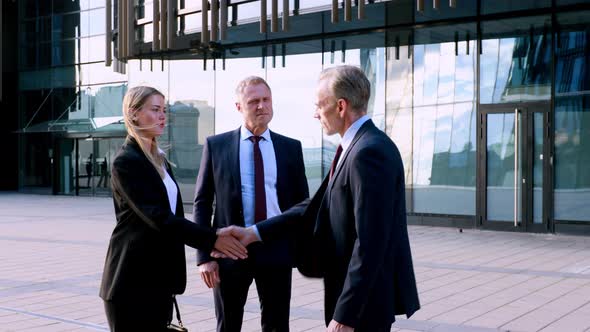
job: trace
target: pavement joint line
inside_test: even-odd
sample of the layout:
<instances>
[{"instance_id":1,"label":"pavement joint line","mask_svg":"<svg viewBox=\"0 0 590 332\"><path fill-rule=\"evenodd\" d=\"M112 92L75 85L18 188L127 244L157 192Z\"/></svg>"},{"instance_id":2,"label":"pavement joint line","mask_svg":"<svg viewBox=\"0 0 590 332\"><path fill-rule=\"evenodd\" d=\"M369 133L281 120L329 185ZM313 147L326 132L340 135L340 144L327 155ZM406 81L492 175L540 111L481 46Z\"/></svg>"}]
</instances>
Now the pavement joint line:
<instances>
[{"instance_id":1,"label":"pavement joint line","mask_svg":"<svg viewBox=\"0 0 590 332\"><path fill-rule=\"evenodd\" d=\"M506 277L507 276L501 275L493 279L489 280L486 281L486 282L473 285L472 287L463 288L453 293L438 299L432 301L428 301L428 302L425 301L421 304L425 305L436 302L440 300L442 300L452 296L455 296L460 294L478 287L480 287L493 282L497 281ZM447 285L440 285L442 286L435 288L437 289L449 286ZM429 291L431 290L424 292L425 293Z\"/></svg>"},{"instance_id":2,"label":"pavement joint line","mask_svg":"<svg viewBox=\"0 0 590 332\"><path fill-rule=\"evenodd\" d=\"M481 327L466 325L460 325L456 324L444 323L428 320L429 321L405 319L404 318L400 319L396 319L392 327L396 328L414 330L418 331L439 332L446 332L450 331L457 332L493 332L504 331L508 332L508 330L504 330L492 328Z\"/></svg>"},{"instance_id":3,"label":"pavement joint line","mask_svg":"<svg viewBox=\"0 0 590 332\"><path fill-rule=\"evenodd\" d=\"M536 289L532 290L516 299L510 300L509 302L505 302L482 313L476 316L463 321L460 323L466 323L473 320L483 316L491 312L499 309L514 302L531 295L542 291L547 288L555 285L563 281L563 279L560 279ZM511 321L523 316L529 312L522 314L516 318L512 319ZM534 308L536 309L541 306L548 304L546 303ZM505 325L509 323L509 322L502 324ZM505 291L505 289L499 292ZM490 296L486 296L486 298Z\"/></svg>"},{"instance_id":4,"label":"pavement joint line","mask_svg":"<svg viewBox=\"0 0 590 332\"><path fill-rule=\"evenodd\" d=\"M497 291L474 299L467 302L463 303L458 307L452 308L440 313L430 317L430 319L432 319L448 314L448 313L457 309L461 307L468 307L472 304L486 298L488 298L495 295L500 292L508 290L506 289L508 288L504 288L502 289ZM509 286L510 287L523 284L529 282L536 278L529 278L516 283ZM449 297L441 299L434 301L430 303L434 303L448 298ZM508 277L507 275L506 278Z\"/></svg>"},{"instance_id":5,"label":"pavement joint line","mask_svg":"<svg viewBox=\"0 0 590 332\"><path fill-rule=\"evenodd\" d=\"M470 265L427 262L418 261L413 264L416 266L442 269L457 270L500 273L515 274L523 274L535 276L543 276L548 277L563 278L590 279L590 274L575 273L569 272L542 271L538 270L491 267Z\"/></svg>"},{"instance_id":6,"label":"pavement joint line","mask_svg":"<svg viewBox=\"0 0 590 332\"><path fill-rule=\"evenodd\" d=\"M545 325L538 330L540 331L546 328L552 324L573 313L577 311L581 308L589 304L590 304L590 300L589 300L584 303L573 309L564 314L550 323ZM588 328L586 331L590 330L590 328Z\"/></svg>"},{"instance_id":7,"label":"pavement joint line","mask_svg":"<svg viewBox=\"0 0 590 332\"><path fill-rule=\"evenodd\" d=\"M28 242L49 243L64 244L81 245L85 245L104 248L105 244L104 242L90 241L65 240L55 239L45 239L25 237L4 236L0 236L0 241L5 241Z\"/></svg>"},{"instance_id":8,"label":"pavement joint line","mask_svg":"<svg viewBox=\"0 0 590 332\"><path fill-rule=\"evenodd\" d=\"M589 282L582 284L575 288L549 301L538 306L531 310L516 317L502 325L503 326L504 326L524 316L541 307L547 306L548 305L553 302L557 301L562 298L569 294L573 293L581 288L586 287L590 282ZM545 326L543 328L555 322L560 319L560 318L552 321L552 322ZM533 294L541 291L542 290L538 290L530 294ZM580 308L581 307L577 307L577 308L571 311L570 312L570 313ZM590 301L584 304L584 305L590 303Z\"/></svg>"},{"instance_id":9,"label":"pavement joint line","mask_svg":"<svg viewBox=\"0 0 590 332\"><path fill-rule=\"evenodd\" d=\"M98 331L110 331L107 327L101 325L85 322L78 321L49 315L41 314L19 309L0 306L0 310L11 312L18 313L35 317L39 318L43 318L55 321L76 325L83 327L89 328Z\"/></svg>"}]
</instances>

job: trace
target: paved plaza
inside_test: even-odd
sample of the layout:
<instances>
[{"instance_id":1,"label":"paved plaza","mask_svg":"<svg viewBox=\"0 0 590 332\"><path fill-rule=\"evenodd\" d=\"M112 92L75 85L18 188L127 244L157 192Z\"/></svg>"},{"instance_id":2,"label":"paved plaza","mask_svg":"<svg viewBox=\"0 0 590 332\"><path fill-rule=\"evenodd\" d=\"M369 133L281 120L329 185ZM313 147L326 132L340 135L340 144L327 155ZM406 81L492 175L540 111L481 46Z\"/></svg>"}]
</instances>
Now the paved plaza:
<instances>
[{"instance_id":1,"label":"paved plaza","mask_svg":"<svg viewBox=\"0 0 590 332\"><path fill-rule=\"evenodd\" d=\"M590 237L583 237L541 234L522 234L473 230L459 232L455 229L418 226L410 226L409 231L422 308L410 320L400 316L391 331L554 331L559 332L590 331ZM0 331L108 331L103 305L98 292L107 244L114 225L113 205L111 198L67 197L0 193ZM190 331L214 331L215 319L212 293L200 279L195 264L195 251L187 247L188 283L186 293L178 298L183 318ZM303 278L294 270L291 322L291 331L323 331L322 284L320 280ZM260 329L257 297L253 285L247 304L242 331L256 331Z\"/></svg>"}]
</instances>

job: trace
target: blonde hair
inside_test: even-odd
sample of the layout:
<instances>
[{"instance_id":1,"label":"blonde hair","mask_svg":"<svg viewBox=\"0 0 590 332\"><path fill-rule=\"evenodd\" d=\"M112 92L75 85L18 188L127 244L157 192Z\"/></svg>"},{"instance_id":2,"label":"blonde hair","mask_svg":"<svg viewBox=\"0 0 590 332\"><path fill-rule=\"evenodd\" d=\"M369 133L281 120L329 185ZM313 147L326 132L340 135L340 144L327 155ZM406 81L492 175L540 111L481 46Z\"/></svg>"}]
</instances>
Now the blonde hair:
<instances>
[{"instance_id":1,"label":"blonde hair","mask_svg":"<svg viewBox=\"0 0 590 332\"><path fill-rule=\"evenodd\" d=\"M151 147L146 143L145 139L141 134L142 129L146 129L137 125L136 114L144 105L150 96L158 95L165 99L163 94L158 90L152 87L146 86L137 86L128 90L124 97L123 102L122 109L125 126L127 130L128 135L135 139L143 152L150 162L158 172L162 179L165 177L164 169L164 165L166 158L164 154L160 152L160 150L157 139L153 137Z\"/></svg>"},{"instance_id":2,"label":"blonde hair","mask_svg":"<svg viewBox=\"0 0 590 332\"><path fill-rule=\"evenodd\" d=\"M271 89L267 82L262 78L257 76L248 76L239 82L237 86L235 91L237 100L238 102L240 101L246 87L261 84L265 85L269 90L272 93Z\"/></svg>"}]
</instances>

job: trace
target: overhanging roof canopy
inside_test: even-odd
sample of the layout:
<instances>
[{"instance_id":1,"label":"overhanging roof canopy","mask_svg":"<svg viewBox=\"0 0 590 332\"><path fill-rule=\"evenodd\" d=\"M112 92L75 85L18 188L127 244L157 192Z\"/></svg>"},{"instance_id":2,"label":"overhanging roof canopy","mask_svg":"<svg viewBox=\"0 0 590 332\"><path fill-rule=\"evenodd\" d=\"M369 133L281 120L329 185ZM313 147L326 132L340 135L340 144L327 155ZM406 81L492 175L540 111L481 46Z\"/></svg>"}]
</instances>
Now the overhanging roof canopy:
<instances>
[{"instance_id":1,"label":"overhanging roof canopy","mask_svg":"<svg viewBox=\"0 0 590 332\"><path fill-rule=\"evenodd\" d=\"M18 130L17 133L56 133L61 134L66 137L75 138L92 138L125 137L127 133L124 125L122 116L117 116L113 117L103 117L76 119L58 120L48 121L32 125Z\"/></svg>"}]
</instances>

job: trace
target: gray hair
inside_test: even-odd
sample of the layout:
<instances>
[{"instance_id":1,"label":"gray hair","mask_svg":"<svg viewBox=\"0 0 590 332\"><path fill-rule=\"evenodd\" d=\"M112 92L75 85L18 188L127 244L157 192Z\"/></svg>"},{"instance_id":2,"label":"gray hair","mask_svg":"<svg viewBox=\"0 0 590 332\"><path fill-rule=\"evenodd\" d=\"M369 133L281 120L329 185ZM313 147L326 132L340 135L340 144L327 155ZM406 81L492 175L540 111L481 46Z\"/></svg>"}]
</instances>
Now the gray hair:
<instances>
[{"instance_id":1,"label":"gray hair","mask_svg":"<svg viewBox=\"0 0 590 332\"><path fill-rule=\"evenodd\" d=\"M361 69L355 66L347 65L343 65L341 66L331 67L323 70L320 75L319 80L329 80L329 90L336 99L344 99L349 102L352 109L357 112L366 112L367 110L371 89L369 80Z\"/></svg>"},{"instance_id":2,"label":"gray hair","mask_svg":"<svg viewBox=\"0 0 590 332\"><path fill-rule=\"evenodd\" d=\"M272 90L271 89L267 82L262 78L257 76L248 76L240 81L237 86L235 92L239 102L239 100L243 94L244 90L249 86L251 86L261 84L265 85L269 90L270 91Z\"/></svg>"}]
</instances>

